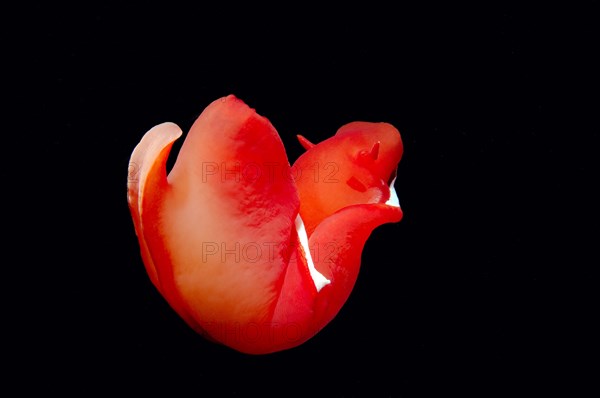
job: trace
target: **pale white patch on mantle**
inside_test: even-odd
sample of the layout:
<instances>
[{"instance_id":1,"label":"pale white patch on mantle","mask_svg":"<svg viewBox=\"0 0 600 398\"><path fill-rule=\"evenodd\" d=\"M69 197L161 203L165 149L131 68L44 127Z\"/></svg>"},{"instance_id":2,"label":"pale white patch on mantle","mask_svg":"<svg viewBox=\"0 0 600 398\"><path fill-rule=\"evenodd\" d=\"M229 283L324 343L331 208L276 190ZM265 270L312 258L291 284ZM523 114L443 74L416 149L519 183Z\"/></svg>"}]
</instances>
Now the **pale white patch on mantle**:
<instances>
[{"instance_id":1,"label":"pale white patch on mantle","mask_svg":"<svg viewBox=\"0 0 600 398\"><path fill-rule=\"evenodd\" d=\"M304 224L299 214L298 215L295 221L295 225L298 235L300 243L303 248L309 271L315 285L317 292L318 292L325 286L332 282L329 280L316 269L309 250L308 239Z\"/></svg>"},{"instance_id":2,"label":"pale white patch on mantle","mask_svg":"<svg viewBox=\"0 0 600 398\"><path fill-rule=\"evenodd\" d=\"M387 205L395 207L400 207L399 199L396 192L394 185L396 178L394 178L390 185L389 190L390 188L390 198L384 203Z\"/></svg>"}]
</instances>

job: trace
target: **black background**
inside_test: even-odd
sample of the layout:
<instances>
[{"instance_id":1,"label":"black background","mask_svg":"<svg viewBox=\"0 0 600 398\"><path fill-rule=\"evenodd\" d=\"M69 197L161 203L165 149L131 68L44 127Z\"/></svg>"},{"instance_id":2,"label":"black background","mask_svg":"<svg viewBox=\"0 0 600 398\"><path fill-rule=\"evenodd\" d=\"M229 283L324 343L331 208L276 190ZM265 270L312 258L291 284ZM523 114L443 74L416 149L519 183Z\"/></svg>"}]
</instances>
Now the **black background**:
<instances>
[{"instance_id":1,"label":"black background","mask_svg":"<svg viewBox=\"0 0 600 398\"><path fill-rule=\"evenodd\" d=\"M591 355L586 338L597 311L590 310L592 271L598 264L597 186L599 130L597 119L598 100L594 38L599 33L588 2L579 7L488 5L484 7L427 4L419 8L348 5L330 10L302 5L202 7L89 5L64 7L32 4L5 18L19 21L9 35L6 86L18 89L9 97L18 110L7 117L18 124L8 132L2 174L8 188L6 210L20 215L11 235L18 244L18 278L10 282L17 335L7 344L17 351L11 367L47 388L72 391L184 391L198 395L288 394L321 391L328 396L513 396L577 390L592 372L580 362ZM399 128L406 148L395 183L405 215L401 223L379 227L367 243L357 286L337 318L314 338L296 349L265 356L248 356L208 342L190 330L165 303L146 276L126 201L127 160L146 130L163 121L177 122L185 132L211 100L233 93L275 124L292 162L302 151L294 136L301 133L313 141L325 139L343 124L355 120L386 121Z\"/></svg>"}]
</instances>

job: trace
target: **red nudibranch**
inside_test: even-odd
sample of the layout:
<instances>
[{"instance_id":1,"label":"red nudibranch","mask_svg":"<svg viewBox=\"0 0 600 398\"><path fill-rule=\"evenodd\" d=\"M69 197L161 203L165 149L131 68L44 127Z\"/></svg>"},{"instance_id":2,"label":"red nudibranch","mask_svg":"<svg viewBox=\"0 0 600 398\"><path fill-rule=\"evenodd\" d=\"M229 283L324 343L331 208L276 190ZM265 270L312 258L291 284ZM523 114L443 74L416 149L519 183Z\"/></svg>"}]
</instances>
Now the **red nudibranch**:
<instances>
[{"instance_id":1,"label":"red nudibranch","mask_svg":"<svg viewBox=\"0 0 600 398\"><path fill-rule=\"evenodd\" d=\"M213 102L200 114L183 143L172 169L167 175L166 162L173 143L183 132L173 122L157 125L146 133L132 153L128 181L128 201L144 264L151 281L175 311L196 331L211 340L248 354L265 354L298 346L312 337L334 318L348 298L357 278L363 246L374 228L382 224L401 221L402 213L394 187L397 166L404 148L398 130L388 123L354 122L342 126L333 137L316 144L297 136L306 151L290 167L282 141L271 123L232 94Z\"/></svg>"}]
</instances>

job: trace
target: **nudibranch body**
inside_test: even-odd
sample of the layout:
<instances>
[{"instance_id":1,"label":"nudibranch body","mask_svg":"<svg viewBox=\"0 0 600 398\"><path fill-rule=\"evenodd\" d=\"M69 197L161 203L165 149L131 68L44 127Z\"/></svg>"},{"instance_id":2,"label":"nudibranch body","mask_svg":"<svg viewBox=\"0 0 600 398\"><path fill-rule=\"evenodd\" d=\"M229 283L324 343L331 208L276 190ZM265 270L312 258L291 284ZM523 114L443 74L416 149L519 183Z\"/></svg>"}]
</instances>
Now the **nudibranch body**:
<instances>
[{"instance_id":1,"label":"nudibranch body","mask_svg":"<svg viewBox=\"0 0 600 398\"><path fill-rule=\"evenodd\" d=\"M177 313L196 331L213 340L245 353L264 354L298 346L313 336L335 317L350 294L358 274L362 249L372 230L381 224L401 221L402 214L393 185L397 166L403 151L399 132L387 123L354 122L341 127L334 137L314 145L300 135L299 140L307 150L291 167L278 133L270 122L233 95L213 101L200 115L188 133L172 169L167 176L166 163L172 144L183 133L174 123L164 123L148 131L131 155L128 200L145 267L152 282Z\"/></svg>"}]
</instances>

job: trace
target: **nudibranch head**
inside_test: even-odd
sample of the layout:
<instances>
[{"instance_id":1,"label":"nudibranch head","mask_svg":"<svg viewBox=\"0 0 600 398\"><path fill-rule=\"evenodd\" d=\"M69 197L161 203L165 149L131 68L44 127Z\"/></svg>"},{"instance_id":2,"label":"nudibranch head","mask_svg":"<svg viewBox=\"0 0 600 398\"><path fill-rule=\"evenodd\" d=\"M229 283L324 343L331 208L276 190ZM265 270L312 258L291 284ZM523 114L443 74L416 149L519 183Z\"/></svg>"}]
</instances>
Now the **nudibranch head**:
<instances>
[{"instance_id":1,"label":"nudibranch head","mask_svg":"<svg viewBox=\"0 0 600 398\"><path fill-rule=\"evenodd\" d=\"M358 204L384 204L400 208L394 187L397 165L402 157L403 145L399 131L389 123L353 122L341 127L334 136L315 145L302 136L298 136L300 143L308 150L294 163L293 174L301 194L300 203L310 203L310 206L301 206L301 214L305 222L309 235L323 219L345 207Z\"/></svg>"}]
</instances>

